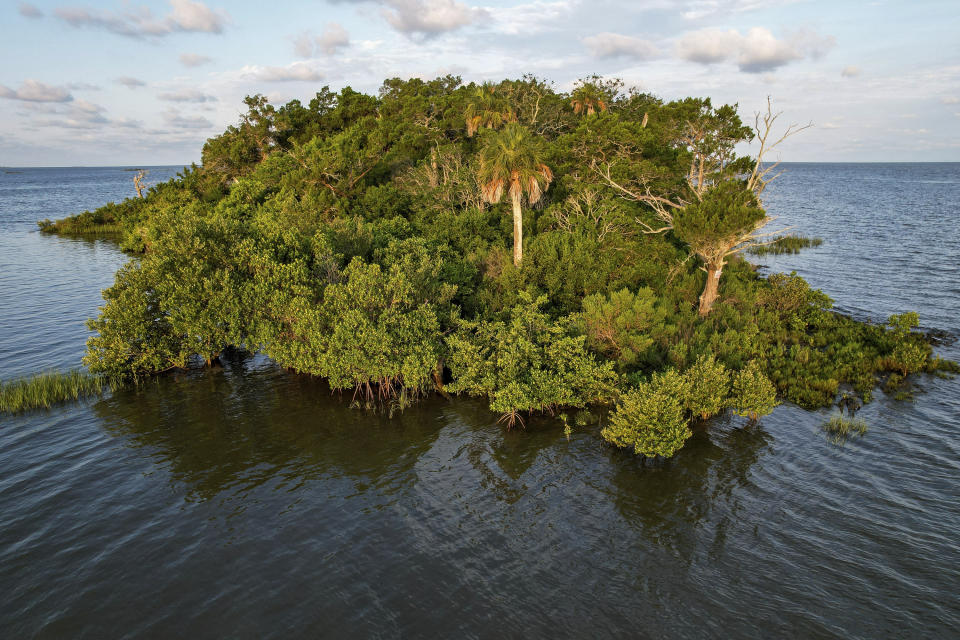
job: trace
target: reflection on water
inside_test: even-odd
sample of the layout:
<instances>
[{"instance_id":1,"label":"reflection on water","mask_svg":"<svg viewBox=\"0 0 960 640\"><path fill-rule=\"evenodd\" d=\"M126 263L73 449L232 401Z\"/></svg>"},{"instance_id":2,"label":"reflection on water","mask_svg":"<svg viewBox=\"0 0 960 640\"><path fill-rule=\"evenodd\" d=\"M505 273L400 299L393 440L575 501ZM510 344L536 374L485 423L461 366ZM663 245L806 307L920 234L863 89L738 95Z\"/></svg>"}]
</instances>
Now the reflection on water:
<instances>
[{"instance_id":1,"label":"reflection on water","mask_svg":"<svg viewBox=\"0 0 960 640\"><path fill-rule=\"evenodd\" d=\"M191 499L209 500L224 492L248 492L281 476L288 480L275 488L279 490L325 477L348 477L357 488L382 487L387 474L390 482L400 483L409 475L420 454L429 449L439 430L429 401L390 419L386 415L347 409L351 398L333 394L323 382L283 371L263 359L223 358L226 367L192 372L150 383L148 389L122 391L95 404L92 408L110 434L126 437L127 446L146 449L145 454L169 471L173 480L184 484Z\"/></svg>"},{"instance_id":2,"label":"reflection on water","mask_svg":"<svg viewBox=\"0 0 960 640\"><path fill-rule=\"evenodd\" d=\"M663 464L650 464L629 456L623 451L611 451L609 455L615 459L615 470L610 479L616 490L613 497L617 509L631 526L653 544L670 548L679 555L689 552L696 547L683 538L694 535L701 523L711 522L715 529L711 549L722 547L724 531L738 511L739 490L751 486L750 470L769 446L771 438L759 424L747 424L727 418L713 421L708 430L700 430L689 441L682 454Z\"/></svg>"}]
</instances>

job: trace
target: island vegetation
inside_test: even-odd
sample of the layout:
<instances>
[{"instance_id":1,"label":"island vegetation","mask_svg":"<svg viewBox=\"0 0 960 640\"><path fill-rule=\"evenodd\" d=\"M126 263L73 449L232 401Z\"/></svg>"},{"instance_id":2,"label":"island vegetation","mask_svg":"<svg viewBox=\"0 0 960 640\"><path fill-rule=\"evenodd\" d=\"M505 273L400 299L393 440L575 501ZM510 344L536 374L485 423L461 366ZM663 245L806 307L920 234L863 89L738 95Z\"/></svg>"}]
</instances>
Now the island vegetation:
<instances>
[{"instance_id":1,"label":"island vegetation","mask_svg":"<svg viewBox=\"0 0 960 640\"><path fill-rule=\"evenodd\" d=\"M271 105L262 95L247 97L240 121L204 144L201 163L127 201L40 226L49 233L114 233L125 249L139 255L120 270L96 319L84 363L92 374L120 383L202 363L211 364L228 348L260 352L293 371L323 378L364 406L401 408L429 393L481 395L508 426L522 424L531 413L576 410L578 425L591 408L607 411L602 437L647 457L672 456L691 434L691 424L730 410L755 421L785 400L810 409L832 405L842 391L869 401L872 390L892 377L938 368L915 314L894 315L885 325L859 322L833 311L831 299L794 274L760 277L742 255L774 241L790 251L794 244L770 231L762 194L776 172L766 156L797 127L781 129L770 105L747 127L733 105L716 106L706 97L669 101L597 77L585 78L568 94L535 77L477 85L449 76L429 81L389 79L375 95L324 87L308 104ZM755 156L742 156L736 151L752 141Z\"/></svg>"}]
</instances>

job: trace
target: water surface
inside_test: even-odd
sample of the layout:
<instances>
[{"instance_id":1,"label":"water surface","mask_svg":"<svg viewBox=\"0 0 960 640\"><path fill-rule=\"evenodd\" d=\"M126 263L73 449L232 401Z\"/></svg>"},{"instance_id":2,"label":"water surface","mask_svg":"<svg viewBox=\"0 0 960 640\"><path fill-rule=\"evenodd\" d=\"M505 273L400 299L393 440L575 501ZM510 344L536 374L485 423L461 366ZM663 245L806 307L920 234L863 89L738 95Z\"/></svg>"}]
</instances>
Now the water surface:
<instances>
[{"instance_id":1,"label":"water surface","mask_svg":"<svg viewBox=\"0 0 960 640\"><path fill-rule=\"evenodd\" d=\"M481 401L431 399L394 418L355 411L320 382L286 373L262 358L232 357L216 370L186 373L90 402L0 420L0 626L5 637L624 637L780 637L813 638L950 637L960 628L960 488L960 381L920 377L914 403L897 402L881 394L860 413L871 426L867 436L836 447L817 429L827 414L782 406L755 427L733 418L714 421L668 464L648 464L603 444L593 429L576 429L568 441L555 421L534 418L525 431L505 432ZM958 332L960 164L937 165L795 165L769 190L768 205L783 221L826 242L799 255L758 258L771 270L796 270L835 299L839 309L870 320L915 308L925 327ZM0 176L0 377L77 364L87 334L83 326L124 257L110 244L42 236L34 231L36 219L58 217L132 194L131 175L118 169L30 169ZM940 353L960 359L956 344L947 344Z\"/></svg>"}]
</instances>

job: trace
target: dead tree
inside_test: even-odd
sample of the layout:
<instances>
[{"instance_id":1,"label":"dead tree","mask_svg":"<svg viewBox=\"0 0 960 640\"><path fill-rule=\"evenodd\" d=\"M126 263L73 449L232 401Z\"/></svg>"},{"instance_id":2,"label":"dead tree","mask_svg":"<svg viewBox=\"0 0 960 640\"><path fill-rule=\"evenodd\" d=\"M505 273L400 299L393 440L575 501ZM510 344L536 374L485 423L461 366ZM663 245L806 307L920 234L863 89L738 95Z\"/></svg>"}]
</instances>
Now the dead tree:
<instances>
[{"instance_id":1,"label":"dead tree","mask_svg":"<svg viewBox=\"0 0 960 640\"><path fill-rule=\"evenodd\" d=\"M146 187L144 180L149 172L141 169L134 175L133 180L134 184L138 197L144 198L144 194L143 192Z\"/></svg>"}]
</instances>

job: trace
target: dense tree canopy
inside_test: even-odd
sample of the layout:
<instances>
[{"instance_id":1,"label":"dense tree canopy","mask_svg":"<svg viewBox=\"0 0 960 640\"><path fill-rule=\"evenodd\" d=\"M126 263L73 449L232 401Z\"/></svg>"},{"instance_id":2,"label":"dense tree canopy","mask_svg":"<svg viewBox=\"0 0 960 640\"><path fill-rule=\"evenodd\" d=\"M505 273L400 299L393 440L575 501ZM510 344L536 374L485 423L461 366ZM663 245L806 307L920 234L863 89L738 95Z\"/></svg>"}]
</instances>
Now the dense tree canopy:
<instances>
[{"instance_id":1,"label":"dense tree canopy","mask_svg":"<svg viewBox=\"0 0 960 640\"><path fill-rule=\"evenodd\" d=\"M448 76L433 81L388 79L376 96L324 87L306 107L296 100L276 108L259 95L248 98L241 121L204 145L203 162L138 198L45 226L48 231L83 232L85 228L120 232L124 248L141 255L121 270L92 329L86 362L91 371L117 379L136 379L193 363L211 362L228 346L263 352L287 368L328 379L334 388L352 390L363 404L406 402L435 389L485 396L510 425L532 413L603 404L613 409L603 437L646 456L670 456L687 440L690 422L730 410L758 419L781 399L811 408L832 404L842 390L868 396L881 379L936 367L913 316L895 316L885 326L860 323L832 312L830 299L793 274L760 278L739 251L763 240L759 232L769 220L760 196L771 175L758 158L739 157L734 148L755 138L769 150L772 111L752 129L741 122L735 105L713 106L709 99L663 100L596 77L583 80L570 95L533 76L479 86Z\"/></svg>"}]
</instances>

